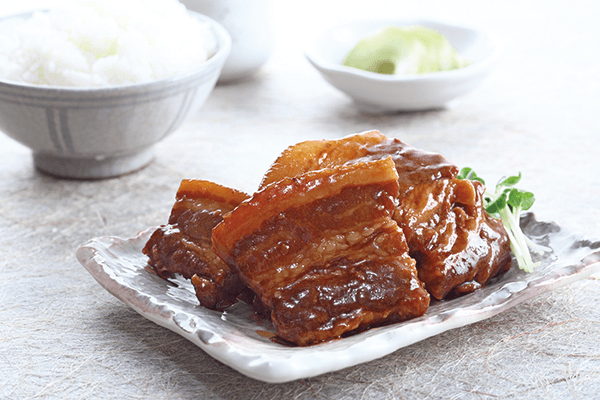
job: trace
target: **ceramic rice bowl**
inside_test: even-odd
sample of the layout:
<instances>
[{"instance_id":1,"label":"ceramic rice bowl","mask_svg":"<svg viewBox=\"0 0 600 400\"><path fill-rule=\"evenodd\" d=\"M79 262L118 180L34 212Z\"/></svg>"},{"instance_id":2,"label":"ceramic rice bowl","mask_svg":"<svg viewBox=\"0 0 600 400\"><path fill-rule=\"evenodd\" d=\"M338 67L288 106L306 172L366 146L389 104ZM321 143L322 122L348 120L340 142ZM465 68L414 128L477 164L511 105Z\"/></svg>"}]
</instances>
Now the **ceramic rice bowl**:
<instances>
[{"instance_id":1,"label":"ceramic rice bowl","mask_svg":"<svg viewBox=\"0 0 600 400\"><path fill-rule=\"evenodd\" d=\"M197 112L205 102L215 85L231 49L231 38L225 29L215 21L201 14L189 12L196 18L209 24L217 42L217 51L212 57L191 71L170 77L145 83L116 86L87 88L39 86L0 79L0 129L10 137L31 149L35 166L40 170L59 177L86 179L106 178L135 171L150 163L153 158L153 146L175 130L191 115Z\"/></svg>"}]
</instances>

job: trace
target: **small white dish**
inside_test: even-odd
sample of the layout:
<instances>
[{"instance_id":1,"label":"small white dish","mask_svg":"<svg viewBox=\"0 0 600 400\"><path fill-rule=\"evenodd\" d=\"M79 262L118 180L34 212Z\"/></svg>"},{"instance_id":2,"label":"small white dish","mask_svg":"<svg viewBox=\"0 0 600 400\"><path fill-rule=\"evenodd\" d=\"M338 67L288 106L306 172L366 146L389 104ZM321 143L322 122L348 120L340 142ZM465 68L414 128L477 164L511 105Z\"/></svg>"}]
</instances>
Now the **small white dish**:
<instances>
[{"instance_id":1,"label":"small white dish","mask_svg":"<svg viewBox=\"0 0 600 400\"><path fill-rule=\"evenodd\" d=\"M330 84L354 99L358 106L370 112L412 111L439 108L476 87L490 72L502 50L502 42L497 36L467 27L429 20L411 19L379 20L350 22L327 29L308 44L305 54L310 62ZM380 74L343 66L342 62L347 53L363 38L388 25L402 26L413 25L421 25L435 30L445 36L461 55L473 63L468 66L455 70L415 75L392 75Z\"/></svg>"},{"instance_id":2,"label":"small white dish","mask_svg":"<svg viewBox=\"0 0 600 400\"><path fill-rule=\"evenodd\" d=\"M453 300L432 302L425 316L404 322L372 329L356 335L308 347L289 347L272 342L266 336L275 333L270 323L255 316L250 306L240 302L221 313L199 306L192 284L183 278L164 280L156 275L147 265L148 258L141 251L155 228L149 228L133 238L102 237L93 239L79 247L76 254L79 261L106 290L146 318L181 335L216 359L249 377L266 382L283 382L306 378L346 368L382 357L399 349L443 332L487 319L533 297L591 275L600 270L600 241L592 241L562 229L555 224L537 221L531 213L521 220L522 229L533 241L551 250L540 258L541 264L533 273L526 273L513 265L510 271L494 280L487 286L475 292Z\"/></svg>"}]
</instances>

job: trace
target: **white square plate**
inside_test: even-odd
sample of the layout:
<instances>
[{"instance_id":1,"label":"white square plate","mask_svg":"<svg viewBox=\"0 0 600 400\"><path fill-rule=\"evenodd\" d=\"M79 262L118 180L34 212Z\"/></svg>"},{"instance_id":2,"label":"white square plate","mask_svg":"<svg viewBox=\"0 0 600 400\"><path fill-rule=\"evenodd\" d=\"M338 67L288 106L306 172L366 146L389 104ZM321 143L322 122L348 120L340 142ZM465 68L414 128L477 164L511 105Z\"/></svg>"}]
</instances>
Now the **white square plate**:
<instances>
[{"instance_id":1,"label":"white square plate","mask_svg":"<svg viewBox=\"0 0 600 400\"><path fill-rule=\"evenodd\" d=\"M141 251L155 228L149 228L133 238L101 237L93 239L78 248L77 259L106 290L148 319L185 337L216 359L249 377L266 382L283 382L310 377L356 365L382 357L398 349L446 331L489 318L535 296L584 278L600 270L600 240L592 241L566 231L554 223L538 222L530 212L521 219L522 230L535 242L552 250L540 257L541 265L532 273L526 273L515 267L480 290L453 300L433 302L424 316L401 323L372 329L353 336L308 347L289 347L269 341L264 332L274 332L270 324L254 315L249 305L239 302L222 313L199 306L192 284L183 278L164 280L156 275L147 265L147 258Z\"/></svg>"}]
</instances>

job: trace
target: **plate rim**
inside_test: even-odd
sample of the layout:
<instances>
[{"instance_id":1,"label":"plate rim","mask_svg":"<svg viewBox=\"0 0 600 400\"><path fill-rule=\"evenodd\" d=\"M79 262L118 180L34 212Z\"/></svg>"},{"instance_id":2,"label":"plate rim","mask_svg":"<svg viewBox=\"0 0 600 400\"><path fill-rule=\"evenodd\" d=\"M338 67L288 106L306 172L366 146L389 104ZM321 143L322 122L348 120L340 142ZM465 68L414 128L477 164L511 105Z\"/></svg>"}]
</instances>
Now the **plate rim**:
<instances>
[{"instance_id":1,"label":"plate rim","mask_svg":"<svg viewBox=\"0 0 600 400\"><path fill-rule=\"evenodd\" d=\"M169 304L157 304L158 300L151 294L141 292L121 282L103 252L125 244L131 246L145 241L157 227L150 227L129 238L122 238L115 236L101 236L89 240L76 249L76 258L102 287L145 318L186 338L217 360L250 378L271 383L280 383L317 376L329 372L333 372L377 359L410 345L450 330L469 325L490 318L538 295L586 278L600 270L600 241L590 242L596 247L588 246L591 251L574 265L557 266L529 282L524 288L512 288L526 281L510 281L502 284L502 279L497 279L498 288L489 292L477 291L482 299L467 307L451 309L437 314L429 314L404 322L371 329L354 336L355 340L339 339L307 347L287 347L282 345L268 344L270 349L279 346L276 357L260 355L244 347L244 336L241 342L229 341L207 325L201 318ZM499 303L480 307L486 300L504 291L506 298ZM531 212L526 216L538 224L547 222L536 220ZM150 274L148 267L144 265L136 269ZM576 242L586 239L571 234ZM143 305L151 302L158 311ZM411 331L407 338L401 336L404 331ZM569 273L568 268L575 269Z\"/></svg>"}]
</instances>

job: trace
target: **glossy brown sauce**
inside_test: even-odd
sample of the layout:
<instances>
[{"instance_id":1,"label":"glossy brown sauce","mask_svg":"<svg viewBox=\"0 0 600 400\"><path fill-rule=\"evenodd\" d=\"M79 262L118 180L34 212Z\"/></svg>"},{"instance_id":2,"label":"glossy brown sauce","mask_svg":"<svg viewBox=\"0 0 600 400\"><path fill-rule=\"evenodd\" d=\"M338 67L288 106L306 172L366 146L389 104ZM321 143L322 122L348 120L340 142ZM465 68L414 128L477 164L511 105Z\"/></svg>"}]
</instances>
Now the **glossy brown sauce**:
<instances>
[{"instance_id":1,"label":"glossy brown sauce","mask_svg":"<svg viewBox=\"0 0 600 400\"><path fill-rule=\"evenodd\" d=\"M426 312L430 299L441 299L470 293L510 267L510 246L503 225L484 211L482 200L484 188L479 182L457 179L458 168L438 154L421 151L373 130L341 139L303 142L287 148L266 173L258 191L251 196L207 181L183 181L168 223L157 230L144 250L158 274L166 278L176 272L192 279L200 304L220 311L240 298L252 305L257 313L271 319L277 336L264 336L281 343L303 346L343 337L371 328L420 316Z\"/></svg>"},{"instance_id":2,"label":"glossy brown sauce","mask_svg":"<svg viewBox=\"0 0 600 400\"><path fill-rule=\"evenodd\" d=\"M418 279L414 261L409 255L403 232L392 218L398 189L397 175L391 158L322 170L272 183L229 214L213 231L214 251L238 270L242 279L271 311L271 318L278 337L300 345L307 345L338 337L345 333L362 331L372 325L399 321L422 315L428 308L429 296ZM269 204L279 202L278 196L284 196L286 207L271 210ZM230 237L236 229L245 233L231 242Z\"/></svg>"},{"instance_id":3,"label":"glossy brown sauce","mask_svg":"<svg viewBox=\"0 0 600 400\"><path fill-rule=\"evenodd\" d=\"M188 279L192 279L200 304L211 309L222 310L235 303L237 297L245 287L239 280L237 273L212 252L212 230L222 219L223 215L233 209L248 196L241 192L211 182L199 180L183 180L176 196L176 201L172 209L168 224L160 227L155 231L142 251L149 257L149 264L158 275L166 279L177 273Z\"/></svg>"},{"instance_id":4,"label":"glossy brown sauce","mask_svg":"<svg viewBox=\"0 0 600 400\"><path fill-rule=\"evenodd\" d=\"M392 157L398 174L399 192L394 217L405 234L411 256L416 259L420 279L424 282L427 289L435 298L442 299L454 291L458 294L464 294L484 285L491 278L507 270L510 266L510 246L507 235L501 223L488 215L483 208L482 198L484 187L478 182L456 179L459 169L441 155L416 149L396 139L389 139L377 131L370 131L336 140L324 140L303 142L286 149L265 175L261 185L265 186L285 176L304 173L316 169Z\"/></svg>"}]
</instances>

